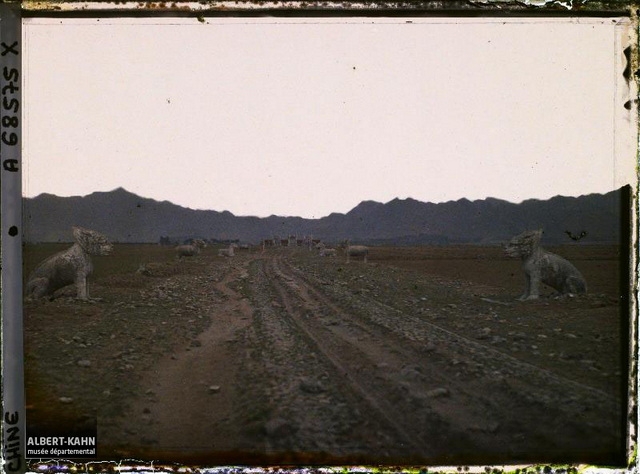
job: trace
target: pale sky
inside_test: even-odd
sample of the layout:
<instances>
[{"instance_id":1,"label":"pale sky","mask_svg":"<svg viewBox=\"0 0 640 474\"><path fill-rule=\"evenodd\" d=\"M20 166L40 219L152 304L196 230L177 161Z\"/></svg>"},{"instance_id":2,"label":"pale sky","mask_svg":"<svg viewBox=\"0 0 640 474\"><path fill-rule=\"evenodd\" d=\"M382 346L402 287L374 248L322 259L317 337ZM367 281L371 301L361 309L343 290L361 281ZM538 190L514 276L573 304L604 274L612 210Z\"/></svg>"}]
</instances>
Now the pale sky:
<instances>
[{"instance_id":1,"label":"pale sky","mask_svg":"<svg viewBox=\"0 0 640 474\"><path fill-rule=\"evenodd\" d=\"M355 18L208 18L205 24L193 19L24 19L25 103L23 193L30 198L44 192L65 196L124 188L139 195L196 209L227 210L237 215L322 217L332 212L347 212L363 200L387 201L407 197L429 202L494 197L520 203L523 199L607 192L633 181L634 168L631 113L622 106L629 96L622 74L626 30L617 19Z\"/></svg>"}]
</instances>

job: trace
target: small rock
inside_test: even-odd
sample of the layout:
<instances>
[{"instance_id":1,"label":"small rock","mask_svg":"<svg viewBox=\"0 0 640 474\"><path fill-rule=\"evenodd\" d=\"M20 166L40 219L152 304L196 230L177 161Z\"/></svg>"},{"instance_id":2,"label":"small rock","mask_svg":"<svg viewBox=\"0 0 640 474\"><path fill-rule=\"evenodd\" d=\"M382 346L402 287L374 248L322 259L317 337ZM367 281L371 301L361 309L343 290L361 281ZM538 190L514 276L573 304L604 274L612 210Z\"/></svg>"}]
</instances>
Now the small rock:
<instances>
[{"instance_id":1,"label":"small rock","mask_svg":"<svg viewBox=\"0 0 640 474\"><path fill-rule=\"evenodd\" d=\"M61 397L57 400L60 402L66 404L72 403L73 402L73 398L67 397Z\"/></svg>"},{"instance_id":2,"label":"small rock","mask_svg":"<svg viewBox=\"0 0 640 474\"><path fill-rule=\"evenodd\" d=\"M416 365L409 365L402 368L400 372L402 376L406 379L413 380L423 380L422 372L420 367Z\"/></svg>"},{"instance_id":3,"label":"small rock","mask_svg":"<svg viewBox=\"0 0 640 474\"><path fill-rule=\"evenodd\" d=\"M212 385L208 387L209 394L210 393L219 393L221 389L222 388L218 385Z\"/></svg>"},{"instance_id":4,"label":"small rock","mask_svg":"<svg viewBox=\"0 0 640 474\"><path fill-rule=\"evenodd\" d=\"M77 365L83 367L87 367L91 366L91 362L88 360L81 360L77 362Z\"/></svg>"},{"instance_id":5,"label":"small rock","mask_svg":"<svg viewBox=\"0 0 640 474\"><path fill-rule=\"evenodd\" d=\"M320 382L307 379L303 379L300 383L299 387L303 391L307 393L314 394L318 394L324 392L325 390L323 386Z\"/></svg>"},{"instance_id":6,"label":"small rock","mask_svg":"<svg viewBox=\"0 0 640 474\"><path fill-rule=\"evenodd\" d=\"M448 397L450 396L450 392L448 389L444 388L440 387L442 388L438 388L428 391L425 395L429 398L437 398Z\"/></svg>"}]
</instances>

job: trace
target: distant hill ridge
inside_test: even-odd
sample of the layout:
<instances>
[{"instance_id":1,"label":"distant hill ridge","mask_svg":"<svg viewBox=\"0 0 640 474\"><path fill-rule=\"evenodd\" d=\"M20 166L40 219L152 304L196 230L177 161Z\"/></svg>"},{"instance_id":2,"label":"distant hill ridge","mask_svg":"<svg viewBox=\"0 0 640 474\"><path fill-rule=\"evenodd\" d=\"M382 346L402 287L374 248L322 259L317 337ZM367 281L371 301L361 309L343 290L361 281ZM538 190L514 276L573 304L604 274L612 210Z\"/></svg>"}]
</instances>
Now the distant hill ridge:
<instances>
[{"instance_id":1,"label":"distant hill ridge","mask_svg":"<svg viewBox=\"0 0 640 474\"><path fill-rule=\"evenodd\" d=\"M139 196L121 188L108 192L97 192L81 197L62 197L46 194L24 199L25 241L30 242L65 242L71 240L70 226L79 225L103 232L116 242L159 242L161 236L176 240L192 237L223 240L238 239L244 242L258 242L263 238L310 235L328 242L350 238L353 242L415 245L424 244L471 243L493 244L503 242L526 229L544 228L544 243L572 243L566 231L576 235L583 231L588 233L581 241L587 243L614 243L619 241L621 233L621 217L628 213L626 198L629 191L627 187L604 194L591 194L578 197L557 196L547 200L530 199L517 204L493 198L471 201L464 199L435 204L411 199L395 199L385 204L373 201L364 201L345 214L337 213L318 219L271 216L264 218L249 216L236 216L227 211L193 210L165 201L159 201Z\"/></svg>"}]
</instances>

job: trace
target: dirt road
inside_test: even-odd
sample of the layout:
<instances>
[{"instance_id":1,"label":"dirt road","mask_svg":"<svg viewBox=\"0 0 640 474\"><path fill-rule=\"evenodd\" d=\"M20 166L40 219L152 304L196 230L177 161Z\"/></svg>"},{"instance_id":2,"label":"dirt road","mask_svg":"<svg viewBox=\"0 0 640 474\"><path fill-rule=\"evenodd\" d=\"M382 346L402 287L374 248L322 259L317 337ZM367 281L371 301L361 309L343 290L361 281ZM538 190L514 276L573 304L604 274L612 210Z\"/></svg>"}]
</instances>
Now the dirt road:
<instances>
[{"instance_id":1,"label":"dirt road","mask_svg":"<svg viewBox=\"0 0 640 474\"><path fill-rule=\"evenodd\" d=\"M104 300L81 306L64 298L28 308L33 326L27 333L27 346L34 362L28 392L34 417L45 404L43 386L56 397L65 390L64 374L54 379L42 374L61 364L75 380L84 379L73 409L98 406L99 454L106 459L132 458L196 464L272 464L295 463L346 464L494 464L524 462L574 462L609 463L624 457L624 440L620 313L615 295L593 294L577 298L544 298L536 302L516 302L511 288L404 268L384 262L345 261L341 258L322 258L304 249L275 249L264 252L244 252L229 260L206 252L198 261L158 264L145 276L117 276L97 282L96 291ZM35 323L49 325L48 336L57 330L51 315L66 311L79 334L72 341L91 339L93 359L72 343L60 361L47 349ZM66 361L81 358L93 363L87 370Z\"/></svg>"}]
</instances>

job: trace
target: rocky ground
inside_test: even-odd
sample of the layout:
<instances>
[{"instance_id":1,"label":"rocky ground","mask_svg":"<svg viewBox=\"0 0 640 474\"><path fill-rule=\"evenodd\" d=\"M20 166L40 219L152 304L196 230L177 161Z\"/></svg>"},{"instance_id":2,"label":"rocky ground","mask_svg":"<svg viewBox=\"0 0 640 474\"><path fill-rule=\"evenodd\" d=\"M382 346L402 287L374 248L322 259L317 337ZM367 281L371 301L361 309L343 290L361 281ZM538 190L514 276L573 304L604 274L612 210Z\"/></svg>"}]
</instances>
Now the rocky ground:
<instances>
[{"instance_id":1,"label":"rocky ground","mask_svg":"<svg viewBox=\"0 0 640 474\"><path fill-rule=\"evenodd\" d=\"M151 256L138 271L97 270L91 289L95 302L76 301L70 288L53 301L25 302L25 353L28 425L40 429L83 426L97 420L100 458L113 460L131 458L195 464L466 464L580 462L615 465L625 462L626 364L627 326L619 292L620 263L615 248L583 247L566 250L590 283L589 295L557 297L549 293L533 303L514 301L522 290L519 263L503 258L498 249L477 247L404 249L373 248L368 263L321 257L302 248L240 252L233 258L218 257L214 249L206 249L199 257L182 261Z\"/></svg>"}]
</instances>

